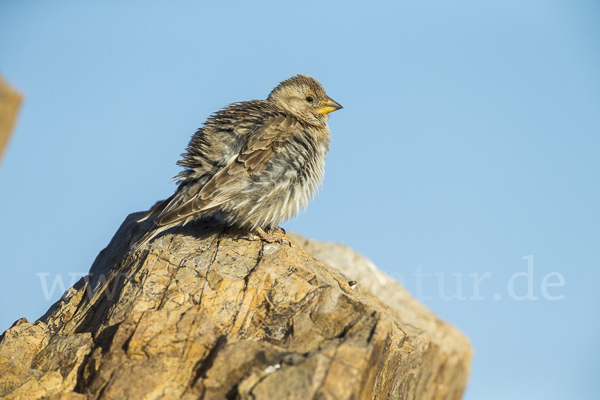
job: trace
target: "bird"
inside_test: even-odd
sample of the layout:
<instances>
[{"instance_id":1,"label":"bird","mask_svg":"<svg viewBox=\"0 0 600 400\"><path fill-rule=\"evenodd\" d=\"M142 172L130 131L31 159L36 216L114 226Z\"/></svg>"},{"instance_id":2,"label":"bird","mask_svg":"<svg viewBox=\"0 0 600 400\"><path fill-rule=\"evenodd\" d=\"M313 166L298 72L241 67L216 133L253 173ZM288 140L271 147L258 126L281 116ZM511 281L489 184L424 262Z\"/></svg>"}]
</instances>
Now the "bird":
<instances>
[{"instance_id":1,"label":"bird","mask_svg":"<svg viewBox=\"0 0 600 400\"><path fill-rule=\"evenodd\" d=\"M174 194L154 206L137 221L153 220L154 226L133 246L139 249L162 231L211 215L216 216L227 225L242 229L245 239L284 243L283 238L274 234L276 230L284 231L279 224L295 216L306 207L322 183L324 176L325 158L330 146L331 135L328 125L329 113L344 108L327 95L322 85L315 78L299 74L281 82L273 89L265 100L252 100L233 103L209 116L203 126L196 131L177 164L185 169L173 178L179 183Z\"/></svg>"}]
</instances>

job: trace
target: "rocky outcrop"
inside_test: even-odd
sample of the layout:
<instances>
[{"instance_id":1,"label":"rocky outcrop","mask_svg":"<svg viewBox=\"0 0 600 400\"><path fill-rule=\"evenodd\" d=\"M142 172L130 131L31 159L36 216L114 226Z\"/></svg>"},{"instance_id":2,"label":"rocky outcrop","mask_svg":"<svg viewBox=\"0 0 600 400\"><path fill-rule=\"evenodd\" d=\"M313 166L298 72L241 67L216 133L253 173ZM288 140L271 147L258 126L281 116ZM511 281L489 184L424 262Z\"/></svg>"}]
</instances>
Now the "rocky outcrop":
<instances>
[{"instance_id":1,"label":"rocky outcrop","mask_svg":"<svg viewBox=\"0 0 600 400\"><path fill-rule=\"evenodd\" d=\"M128 253L129 246L149 228L149 223L136 224L136 214L129 216L106 249L99 254L87 277L82 279L36 323L19 320L0 337L0 396L9 399L167 399L460 399L468 378L471 349L467 339L412 298L400 285L379 271L371 262L342 245L315 242L289 234L291 246L238 239L241 233L206 220L167 232L136 252Z\"/></svg>"},{"instance_id":2,"label":"rocky outcrop","mask_svg":"<svg viewBox=\"0 0 600 400\"><path fill-rule=\"evenodd\" d=\"M20 94L13 90L0 76L0 161L1 159L5 148L7 144L12 130L16 122L18 110L22 99Z\"/></svg>"}]
</instances>

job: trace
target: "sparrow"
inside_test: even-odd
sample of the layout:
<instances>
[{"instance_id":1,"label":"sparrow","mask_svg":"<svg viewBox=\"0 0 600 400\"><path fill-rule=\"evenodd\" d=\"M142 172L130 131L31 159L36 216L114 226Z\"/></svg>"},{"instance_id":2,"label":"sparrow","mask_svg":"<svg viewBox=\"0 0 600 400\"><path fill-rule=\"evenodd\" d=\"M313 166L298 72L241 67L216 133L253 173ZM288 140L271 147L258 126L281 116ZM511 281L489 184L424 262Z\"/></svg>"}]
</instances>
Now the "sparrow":
<instances>
[{"instance_id":1,"label":"sparrow","mask_svg":"<svg viewBox=\"0 0 600 400\"><path fill-rule=\"evenodd\" d=\"M216 216L227 224L245 231L246 239L285 243L281 237L273 234L276 229L283 231L279 224L297 215L308 203L321 185L324 176L325 158L329 148L331 136L328 124L329 114L343 107L328 96L320 83L313 77L297 75L279 83L270 93L266 100L253 100L234 103L212 114L192 137L181 160L176 163L185 169L175 176L178 186L174 194L167 199L158 203L137 221L153 219L154 226L134 245L134 249L140 248L161 232L210 215Z\"/></svg>"}]
</instances>

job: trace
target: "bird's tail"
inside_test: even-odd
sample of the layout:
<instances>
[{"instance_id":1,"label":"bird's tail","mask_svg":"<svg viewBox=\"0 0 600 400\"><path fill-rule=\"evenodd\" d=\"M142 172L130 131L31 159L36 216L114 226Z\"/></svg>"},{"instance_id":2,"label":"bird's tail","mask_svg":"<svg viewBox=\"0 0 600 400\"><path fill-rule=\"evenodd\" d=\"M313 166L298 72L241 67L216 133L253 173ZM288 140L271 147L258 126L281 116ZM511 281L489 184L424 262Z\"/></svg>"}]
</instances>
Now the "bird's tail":
<instances>
[{"instance_id":1,"label":"bird's tail","mask_svg":"<svg viewBox=\"0 0 600 400\"><path fill-rule=\"evenodd\" d=\"M137 222L141 222L146 220L154 216L159 215L169 206L171 202L175 197L177 193L176 191L174 194L167 199L162 201L157 202L154 206L139 219L138 218Z\"/></svg>"},{"instance_id":2,"label":"bird's tail","mask_svg":"<svg viewBox=\"0 0 600 400\"><path fill-rule=\"evenodd\" d=\"M144 246L159 234L164 231L172 227L171 225L165 225L163 226L154 226L139 239L133 244L132 244L130 248L132 252L136 251Z\"/></svg>"},{"instance_id":3,"label":"bird's tail","mask_svg":"<svg viewBox=\"0 0 600 400\"><path fill-rule=\"evenodd\" d=\"M172 224L159 226L155 224L151 229L133 244L131 245L130 250L132 252L136 251L146 244L156 236L160 233L164 231L173 226ZM177 192L171 196L167 199L162 201L157 202L154 206L141 217L136 221L139 223L152 218L161 214L170 204L172 200L177 196Z\"/></svg>"}]
</instances>

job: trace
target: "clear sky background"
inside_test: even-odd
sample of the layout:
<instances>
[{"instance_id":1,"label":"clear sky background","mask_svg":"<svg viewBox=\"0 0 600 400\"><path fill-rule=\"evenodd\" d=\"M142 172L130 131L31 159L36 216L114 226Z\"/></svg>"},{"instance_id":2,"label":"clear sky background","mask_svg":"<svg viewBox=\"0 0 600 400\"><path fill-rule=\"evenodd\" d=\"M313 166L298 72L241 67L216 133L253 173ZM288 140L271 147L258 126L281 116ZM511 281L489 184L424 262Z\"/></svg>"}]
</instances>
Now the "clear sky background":
<instances>
[{"instance_id":1,"label":"clear sky background","mask_svg":"<svg viewBox=\"0 0 600 400\"><path fill-rule=\"evenodd\" d=\"M328 156L324 188L301 216L283 226L312 238L346 243L373 260L382 269L399 280L437 314L470 336L475 352L466 399L598 399L600 389L600 4L596 1L561 0L328 2L144 2L4 1L0 4L0 73L26 96L18 124L0 167L0 332L23 315L33 322L61 295L58 287L46 297L39 274L44 274L49 289L58 276L69 286L70 274L85 273L129 213L143 210L172 193L178 160L190 137L210 113L234 101L264 98L278 82L300 72L316 77L345 109L331 115L332 147ZM530 277L532 299L517 300L528 295ZM482 280L475 294L474 280Z\"/></svg>"}]
</instances>

